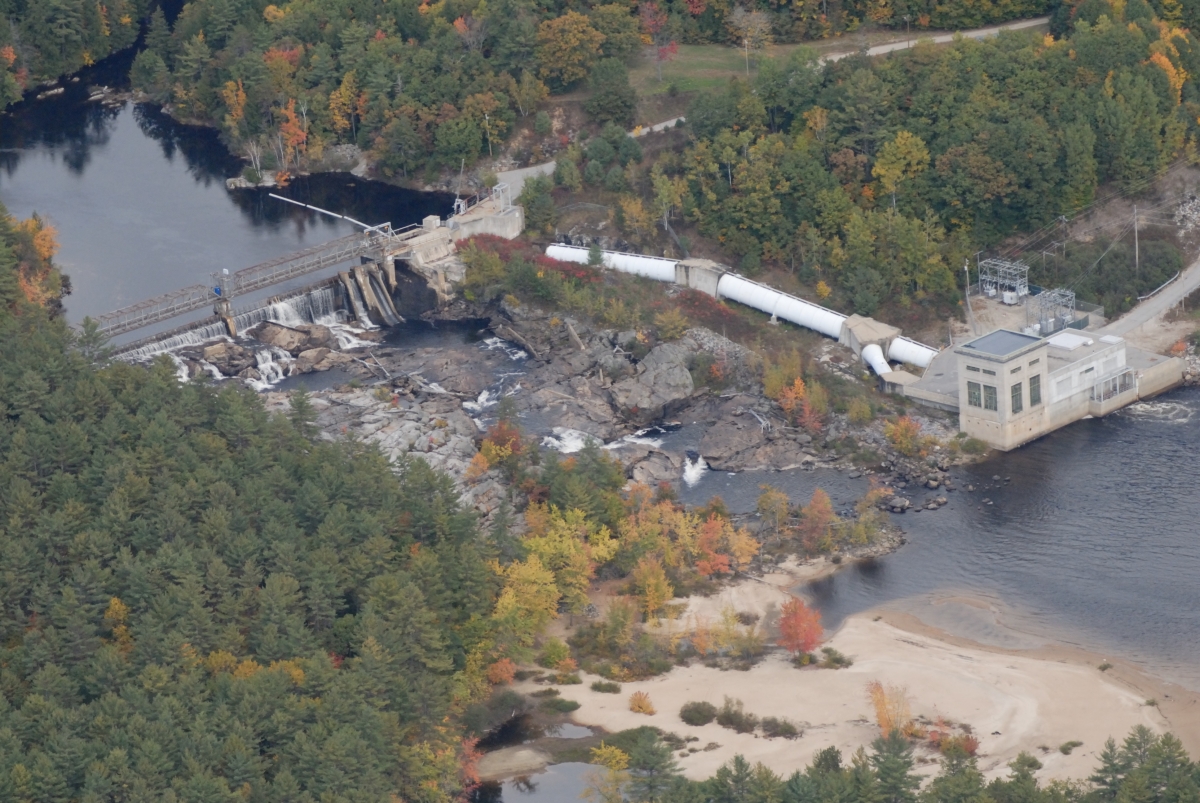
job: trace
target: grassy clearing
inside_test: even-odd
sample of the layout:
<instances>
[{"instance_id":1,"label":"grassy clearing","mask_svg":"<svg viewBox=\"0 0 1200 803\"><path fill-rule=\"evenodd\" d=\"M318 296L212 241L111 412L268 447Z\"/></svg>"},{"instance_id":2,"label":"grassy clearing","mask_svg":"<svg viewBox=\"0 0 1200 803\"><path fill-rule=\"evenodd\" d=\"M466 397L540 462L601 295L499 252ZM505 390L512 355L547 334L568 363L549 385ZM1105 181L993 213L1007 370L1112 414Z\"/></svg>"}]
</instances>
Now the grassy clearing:
<instances>
[{"instance_id":1,"label":"grassy clearing","mask_svg":"<svg viewBox=\"0 0 1200 803\"><path fill-rule=\"evenodd\" d=\"M746 77L747 70L745 54L741 49L727 44L707 44L703 45L680 45L678 55L674 61L664 64L660 82L654 60L647 55L642 55L630 69L630 82L640 96L648 96L665 93L672 83L679 92L705 91L724 85L732 77ZM785 59L802 46L820 55L853 52L863 47L870 47L923 37L930 37L952 32L937 30L924 30L907 33L901 29L877 28L863 28L853 33L818 41L770 45L758 56L751 54L749 72L752 77L756 71L756 62L763 57ZM1049 26L1041 25L1027 30L1043 31Z\"/></svg>"},{"instance_id":2,"label":"grassy clearing","mask_svg":"<svg viewBox=\"0 0 1200 803\"><path fill-rule=\"evenodd\" d=\"M708 91L722 86L735 76L745 76L745 64L742 51L726 45L680 45L677 59L663 65L662 82L658 80L657 71L652 59L642 57L630 72L630 83L640 95L664 94L672 83L681 92ZM798 46L774 46L772 50L789 53ZM755 65L751 62L752 72Z\"/></svg>"}]
</instances>

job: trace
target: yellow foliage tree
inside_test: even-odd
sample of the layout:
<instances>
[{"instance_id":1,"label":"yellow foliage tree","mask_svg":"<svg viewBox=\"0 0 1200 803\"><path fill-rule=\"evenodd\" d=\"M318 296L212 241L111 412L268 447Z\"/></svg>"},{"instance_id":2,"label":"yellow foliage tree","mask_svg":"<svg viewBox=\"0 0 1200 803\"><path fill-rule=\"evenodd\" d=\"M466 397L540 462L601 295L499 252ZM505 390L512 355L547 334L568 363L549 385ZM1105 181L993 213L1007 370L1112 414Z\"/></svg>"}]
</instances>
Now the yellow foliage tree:
<instances>
[{"instance_id":1,"label":"yellow foliage tree","mask_svg":"<svg viewBox=\"0 0 1200 803\"><path fill-rule=\"evenodd\" d=\"M632 578L639 595L644 613L647 619L653 618L672 597L675 591L668 579L659 559L651 555L645 555L639 562L632 573Z\"/></svg>"},{"instance_id":2,"label":"yellow foliage tree","mask_svg":"<svg viewBox=\"0 0 1200 803\"><path fill-rule=\"evenodd\" d=\"M868 694L875 710L876 720L882 734L886 736L894 731L904 731L909 728L912 721L907 693L904 688L895 686L884 687L879 681L872 681L867 686Z\"/></svg>"},{"instance_id":3,"label":"yellow foliage tree","mask_svg":"<svg viewBox=\"0 0 1200 803\"><path fill-rule=\"evenodd\" d=\"M529 506L533 513L532 524L527 514L528 531L523 542L531 555L537 557L543 565L554 573L556 584L571 611L583 611L588 603L587 592L594 574L595 565L606 562L614 556L619 546L619 541L613 537L609 528L589 520L585 512L574 509L562 512L555 508L536 503Z\"/></svg>"},{"instance_id":4,"label":"yellow foliage tree","mask_svg":"<svg viewBox=\"0 0 1200 803\"><path fill-rule=\"evenodd\" d=\"M515 645L525 648L532 646L535 636L553 619L557 617L558 604L561 594L555 582L554 573L545 567L537 555L531 555L524 561L516 561L503 568L494 563L494 570L503 577L505 583L494 609L493 618L497 623L501 636L510 639Z\"/></svg>"},{"instance_id":5,"label":"yellow foliage tree","mask_svg":"<svg viewBox=\"0 0 1200 803\"><path fill-rule=\"evenodd\" d=\"M355 108L358 94L357 82L355 71L352 70L346 73L339 88L330 93L329 106L330 124L334 131L340 134L352 128Z\"/></svg>"},{"instance_id":6,"label":"yellow foliage tree","mask_svg":"<svg viewBox=\"0 0 1200 803\"><path fill-rule=\"evenodd\" d=\"M611 770L623 770L629 768L630 756L618 747L607 745L602 741L599 746L591 749L590 763L602 766Z\"/></svg>"},{"instance_id":7,"label":"yellow foliage tree","mask_svg":"<svg viewBox=\"0 0 1200 803\"><path fill-rule=\"evenodd\" d=\"M620 198L619 203L624 220L624 229L627 233L631 231L639 237L653 229L654 223L654 218L651 212L647 210L641 198L633 196L624 196Z\"/></svg>"},{"instance_id":8,"label":"yellow foliage tree","mask_svg":"<svg viewBox=\"0 0 1200 803\"><path fill-rule=\"evenodd\" d=\"M589 18L575 11L569 11L562 16L542 22L537 31L538 44L536 55L542 77L555 79L565 86L573 84L587 76L592 65L600 55L600 48L606 37L592 26Z\"/></svg>"},{"instance_id":9,"label":"yellow foliage tree","mask_svg":"<svg viewBox=\"0 0 1200 803\"><path fill-rule=\"evenodd\" d=\"M926 169L930 162L930 156L925 142L919 137L907 131L900 130L893 139L883 145L878 154L871 174L878 180L882 189L892 195L892 205L894 209L897 188L901 182L914 178Z\"/></svg>"},{"instance_id":10,"label":"yellow foliage tree","mask_svg":"<svg viewBox=\"0 0 1200 803\"><path fill-rule=\"evenodd\" d=\"M111 630L113 641L120 652L127 655L131 652L134 646L132 636L126 623L129 615L129 607L117 597L112 597L104 615L104 621L107 627Z\"/></svg>"}]
</instances>

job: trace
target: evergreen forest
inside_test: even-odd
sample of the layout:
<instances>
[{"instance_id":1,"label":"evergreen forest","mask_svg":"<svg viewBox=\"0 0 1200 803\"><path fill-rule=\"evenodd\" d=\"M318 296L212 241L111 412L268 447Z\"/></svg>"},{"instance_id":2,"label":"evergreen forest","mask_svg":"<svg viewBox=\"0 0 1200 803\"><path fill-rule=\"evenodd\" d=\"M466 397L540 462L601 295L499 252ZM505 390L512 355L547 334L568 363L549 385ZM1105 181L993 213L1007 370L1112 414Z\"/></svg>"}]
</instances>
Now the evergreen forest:
<instances>
[{"instance_id":1,"label":"evergreen forest","mask_svg":"<svg viewBox=\"0 0 1200 803\"><path fill-rule=\"evenodd\" d=\"M298 394L290 416L267 416L252 391L180 383L169 360L149 369L104 360L104 348L92 333L77 334L38 303L52 271L34 227L0 217L0 692L0 801L453 800L471 781L473 755L461 724L462 711L487 690L484 660L528 635L521 605L496 606L504 585L489 565L495 550L472 514L461 509L449 477L434 473L420 460L392 467L374 450L314 439L307 399Z\"/></svg>"}]
</instances>

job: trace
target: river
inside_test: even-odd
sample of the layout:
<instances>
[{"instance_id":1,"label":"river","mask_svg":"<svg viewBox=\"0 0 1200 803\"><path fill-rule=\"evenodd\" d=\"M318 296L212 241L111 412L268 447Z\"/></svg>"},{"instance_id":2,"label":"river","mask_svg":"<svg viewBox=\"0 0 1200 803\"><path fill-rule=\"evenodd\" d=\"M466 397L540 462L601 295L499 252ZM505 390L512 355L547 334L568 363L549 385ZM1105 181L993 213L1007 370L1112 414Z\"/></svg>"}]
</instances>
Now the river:
<instances>
[{"instance_id":1,"label":"river","mask_svg":"<svg viewBox=\"0 0 1200 803\"><path fill-rule=\"evenodd\" d=\"M816 601L827 627L835 627L849 615L885 605L909 611L930 623L978 641L1019 647L1054 641L1132 659L1162 677L1200 689L1200 608L1196 605L1200 558L1200 500L1193 468L1200 446L1200 390L1185 389L1101 420L1081 421L1014 452L956 472L958 487L943 510L896 516L910 542L895 554L853 567L802 590ZM23 104L0 121L0 199L21 218L37 211L58 227L62 246L58 259L75 287L66 304L71 321L203 280L215 269L233 270L347 233L350 225L267 199L262 191L228 191L223 181L242 169L210 131L178 125L151 107L126 103L112 109L86 102L88 83L119 85L127 56L100 64L58 97ZM338 174L297 180L286 193L371 223L388 221L398 226L449 211L449 197L409 191ZM752 510L760 483L776 484L802 503L818 485L830 491L839 508L850 504L866 484L834 471L728 474L710 471L681 493L686 502L700 503L719 492L733 510ZM565 767L541 778L539 797L509 783L503 793L510 800L570 799L559 784L578 789L579 767ZM669 436L676 447L699 439L700 429L688 426Z\"/></svg>"},{"instance_id":2,"label":"river","mask_svg":"<svg viewBox=\"0 0 1200 803\"><path fill-rule=\"evenodd\" d=\"M114 107L87 101L91 84L125 89L132 55L126 52L84 71L61 95L20 104L0 120L0 198L14 217L27 217L36 211L58 229L61 248L57 260L74 288L64 304L71 323L185 286L208 282L212 273L226 268L231 272L356 231L351 224L269 198L267 189L227 191L224 180L239 175L244 165L223 147L214 130L178 124L151 105L126 102ZM419 221L428 214L447 216L452 209L453 195L413 191L340 173L298 178L285 189L272 191L372 224L389 222L398 227ZM261 292L259 298L310 283L323 274L315 273ZM158 328L172 328L190 319L182 316ZM212 313L206 309L191 315L192 320Z\"/></svg>"}]
</instances>

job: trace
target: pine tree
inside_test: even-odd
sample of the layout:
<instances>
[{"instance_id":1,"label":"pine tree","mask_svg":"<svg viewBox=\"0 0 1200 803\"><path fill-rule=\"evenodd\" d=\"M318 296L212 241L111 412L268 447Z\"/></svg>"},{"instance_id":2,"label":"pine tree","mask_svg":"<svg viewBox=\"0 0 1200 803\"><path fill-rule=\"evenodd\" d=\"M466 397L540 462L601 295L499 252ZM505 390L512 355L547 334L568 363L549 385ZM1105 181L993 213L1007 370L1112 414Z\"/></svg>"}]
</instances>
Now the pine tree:
<instances>
[{"instance_id":1,"label":"pine tree","mask_svg":"<svg viewBox=\"0 0 1200 803\"><path fill-rule=\"evenodd\" d=\"M663 797L674 784L679 773L678 766L670 747L661 741L656 734L645 734L634 744L629 753L629 771L632 778L627 790L631 800L635 803L659 803Z\"/></svg>"},{"instance_id":2,"label":"pine tree","mask_svg":"<svg viewBox=\"0 0 1200 803\"><path fill-rule=\"evenodd\" d=\"M895 730L884 736L877 738L872 745L871 765L877 775L879 803L913 803L916 799L916 791L920 785L920 778L912 773L914 765L911 746L900 732Z\"/></svg>"},{"instance_id":3,"label":"pine tree","mask_svg":"<svg viewBox=\"0 0 1200 803\"><path fill-rule=\"evenodd\" d=\"M1115 741L1110 737L1106 742L1100 756L1100 765L1095 772L1089 779L1097 788L1097 794L1104 800L1114 800L1119 790L1122 780L1130 768L1129 762L1123 752L1117 748Z\"/></svg>"}]
</instances>

